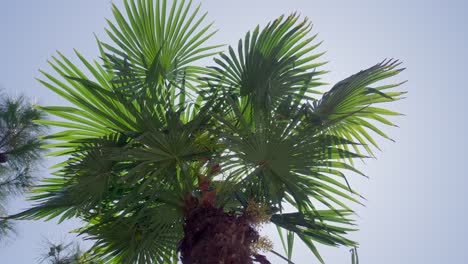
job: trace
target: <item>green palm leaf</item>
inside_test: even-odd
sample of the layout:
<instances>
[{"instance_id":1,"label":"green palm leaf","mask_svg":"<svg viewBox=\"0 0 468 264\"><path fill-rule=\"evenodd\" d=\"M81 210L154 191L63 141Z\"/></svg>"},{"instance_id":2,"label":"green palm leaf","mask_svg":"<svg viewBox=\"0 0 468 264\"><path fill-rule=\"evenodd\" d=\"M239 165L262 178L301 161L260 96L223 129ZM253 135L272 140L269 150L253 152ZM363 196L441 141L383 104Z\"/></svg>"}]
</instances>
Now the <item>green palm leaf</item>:
<instances>
[{"instance_id":1,"label":"green palm leaf","mask_svg":"<svg viewBox=\"0 0 468 264\"><path fill-rule=\"evenodd\" d=\"M227 91L248 97L253 106L263 109L269 109L277 105L278 101L288 95L294 95L300 98L308 98L309 94L317 93L313 88L321 85L317 76L326 72L314 70L325 63L314 61L324 53L311 54L321 43L309 46L317 36L307 37L311 27L310 22L306 19L300 22L298 16L294 14L286 18L280 17L261 30L257 26L252 32L248 32L244 40L239 40L237 52L230 46L228 54L221 54L221 59L214 59L218 66L214 67L215 72L205 79L209 82L222 85Z\"/></svg>"},{"instance_id":2,"label":"green palm leaf","mask_svg":"<svg viewBox=\"0 0 468 264\"><path fill-rule=\"evenodd\" d=\"M370 85L396 75L404 69L397 68L401 63L394 60L386 60L378 64L349 77L337 83L330 91L326 92L320 100L312 103L308 109L308 121L312 124L318 127L325 133L338 136L361 143L370 155L374 155L369 145L379 148L377 144L367 131L371 131L387 139L391 139L379 128L371 122L375 121L384 125L397 126L384 117L386 116L396 116L401 114L382 108L372 106L378 103L385 103L399 100L405 92L400 92L388 91L388 89L394 88L404 83L401 83L371 87Z\"/></svg>"},{"instance_id":3,"label":"green palm leaf","mask_svg":"<svg viewBox=\"0 0 468 264\"><path fill-rule=\"evenodd\" d=\"M205 72L204 68L190 65L194 62L218 53L213 50L221 46L219 45L205 47L201 46L216 32L210 30L211 24L203 25L206 13L199 16L200 5L192 10L192 2L183 0L179 3L174 0L169 10L166 0L158 1L130 1L124 0L126 16L113 4L115 23L108 21L109 29L106 30L109 36L116 45L101 43L104 49L108 69L117 73L120 77L113 81L122 84L119 88L129 94L149 95L161 93L161 86L166 82L179 83L183 77L186 81L197 81L200 72ZM191 82L187 82L189 88L195 89Z\"/></svg>"},{"instance_id":4,"label":"green palm leaf","mask_svg":"<svg viewBox=\"0 0 468 264\"><path fill-rule=\"evenodd\" d=\"M344 237L349 232L357 230L352 227L354 222L346 218L352 213L348 211L340 211L338 216L336 211L323 210L319 210L313 213L304 214L300 213L288 213L276 214L272 216L271 221L277 226L293 232L299 236L312 251L321 262L321 263L325 263L316 249L315 242L330 246L337 246L341 245L350 246L356 246L357 243Z\"/></svg>"},{"instance_id":5,"label":"green palm leaf","mask_svg":"<svg viewBox=\"0 0 468 264\"><path fill-rule=\"evenodd\" d=\"M171 207L162 205L163 206L148 206L132 213L135 215L127 214L129 217L118 217L99 219L96 224L92 224L80 230L81 233L85 233L89 239L96 241L90 252L93 256L91 260L101 263L107 263L111 262L122 263L167 263L171 261L177 248L177 242L182 238L182 221L183 219L181 211Z\"/></svg>"}]
</instances>

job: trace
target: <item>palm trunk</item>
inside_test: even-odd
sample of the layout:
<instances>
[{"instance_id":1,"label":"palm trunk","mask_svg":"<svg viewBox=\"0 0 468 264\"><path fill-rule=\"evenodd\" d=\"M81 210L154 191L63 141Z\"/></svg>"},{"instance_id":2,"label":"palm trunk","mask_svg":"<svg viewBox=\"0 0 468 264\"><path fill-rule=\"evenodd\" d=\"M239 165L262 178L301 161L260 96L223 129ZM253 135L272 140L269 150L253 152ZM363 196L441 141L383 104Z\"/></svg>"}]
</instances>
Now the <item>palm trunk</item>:
<instances>
[{"instance_id":1,"label":"palm trunk","mask_svg":"<svg viewBox=\"0 0 468 264\"><path fill-rule=\"evenodd\" d=\"M191 196L186 200L186 220L184 226L184 237L180 244L179 249L181 256L182 264L251 264L255 261L264 264L270 264L263 255L259 255L252 251L252 244L256 242L259 238L259 234L244 215L238 215L224 212L223 208L217 208L214 206L215 192L211 192L205 191L201 200Z\"/></svg>"}]
</instances>

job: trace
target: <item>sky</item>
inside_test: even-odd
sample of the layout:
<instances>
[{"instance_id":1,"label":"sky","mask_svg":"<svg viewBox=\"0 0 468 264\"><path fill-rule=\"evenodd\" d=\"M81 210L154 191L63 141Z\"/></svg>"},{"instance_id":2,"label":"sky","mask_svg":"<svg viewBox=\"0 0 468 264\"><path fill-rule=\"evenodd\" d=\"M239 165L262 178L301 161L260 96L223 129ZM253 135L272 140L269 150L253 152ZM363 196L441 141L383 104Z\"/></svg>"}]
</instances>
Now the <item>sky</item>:
<instances>
[{"instance_id":1,"label":"sky","mask_svg":"<svg viewBox=\"0 0 468 264\"><path fill-rule=\"evenodd\" d=\"M356 219L360 229L350 236L360 243L359 256L362 264L432 264L439 263L462 264L468 259L468 229L466 222L468 215L468 183L465 170L467 139L467 95L466 82L468 54L468 18L465 13L468 8L468 2L451 0L441 1L407 1L403 0L385 1L315 1L240 0L234 1L201 0L203 10L208 11L208 18L219 31L213 38L214 43L234 44L257 24L263 25L281 15L297 11L300 15L309 17L314 24L313 33L318 33L318 39L325 41L319 49L326 52L323 59L330 62L324 67L332 72L323 77L325 81L332 84L387 58L399 58L407 69L393 80L398 81L409 80L401 89L408 91L407 99L393 104L391 109L406 114L394 120L400 127L384 129L396 142L379 140L382 151L376 153L377 158L358 166L371 178L367 179L354 176L350 178L352 186L366 197L365 206L354 206L359 215ZM105 18L112 18L109 0L32 0L10 1L2 0L0 12L0 87L11 96L22 94L34 99L39 105L64 105L63 100L33 79L40 76L38 69L50 70L46 63L58 50L71 57L75 48L88 58L97 58L97 49L93 33L104 37ZM69 221L59 225L54 222L18 222L18 236L0 247L0 264L28 264L37 262L37 258L44 249L41 244L45 237L55 240L70 239L65 233L78 226L77 221ZM319 247L325 261L332 264L350 263L349 249ZM293 261L298 264L307 263L318 263L303 245L296 245ZM8 207L12 212L27 208L23 197L11 201ZM47 176L52 161L46 161L38 177ZM270 235L279 251L282 247L268 226L264 231ZM284 263L279 259L271 257L273 263ZM121 6L121 0L115 0L116 5Z\"/></svg>"}]
</instances>

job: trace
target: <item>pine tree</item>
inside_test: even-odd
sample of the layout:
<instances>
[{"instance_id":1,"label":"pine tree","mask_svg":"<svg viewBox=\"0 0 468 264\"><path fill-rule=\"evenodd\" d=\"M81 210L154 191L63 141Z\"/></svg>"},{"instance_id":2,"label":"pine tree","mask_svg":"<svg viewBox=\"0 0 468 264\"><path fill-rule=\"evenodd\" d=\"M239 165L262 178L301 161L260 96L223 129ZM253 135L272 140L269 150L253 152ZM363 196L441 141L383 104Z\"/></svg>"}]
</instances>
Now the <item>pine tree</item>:
<instances>
[{"instance_id":1,"label":"pine tree","mask_svg":"<svg viewBox=\"0 0 468 264\"><path fill-rule=\"evenodd\" d=\"M6 212L5 205L8 199L20 194L32 186L34 179L33 175L37 164L41 157L41 141L38 137L45 132L45 125L35 123L34 120L44 119L45 115L43 112L35 108L34 105L27 103L25 97L13 98L2 96L0 99L0 216L5 216ZM6 220L0 220L0 240L13 230L12 224Z\"/></svg>"}]
</instances>

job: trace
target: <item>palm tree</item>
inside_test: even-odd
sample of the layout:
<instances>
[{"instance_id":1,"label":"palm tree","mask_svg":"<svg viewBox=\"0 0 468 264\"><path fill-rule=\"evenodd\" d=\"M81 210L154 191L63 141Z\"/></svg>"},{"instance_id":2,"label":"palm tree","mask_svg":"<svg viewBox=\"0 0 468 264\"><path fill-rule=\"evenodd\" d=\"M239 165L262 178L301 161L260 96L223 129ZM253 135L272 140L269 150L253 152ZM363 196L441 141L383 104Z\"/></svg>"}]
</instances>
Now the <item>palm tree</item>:
<instances>
[{"instance_id":1,"label":"palm tree","mask_svg":"<svg viewBox=\"0 0 468 264\"><path fill-rule=\"evenodd\" d=\"M24 98L20 97L15 99L3 96L0 98L0 217L5 213L5 208L4 204L6 199L11 196L21 194L32 185L33 181L32 171L39 160L41 152L40 148L41 144L39 137L45 130L45 126L40 124L34 123L34 120L40 119L44 119L44 114L31 104L26 103ZM13 230L11 223L3 219L0 222L0 239L6 236L8 232Z\"/></svg>"},{"instance_id":2,"label":"palm tree","mask_svg":"<svg viewBox=\"0 0 468 264\"><path fill-rule=\"evenodd\" d=\"M327 72L322 67L325 63L318 61L316 35L309 36L311 25L307 19L302 20L295 14L280 17L263 27L258 26L225 53L219 53L220 46L206 46L207 41L215 33L203 22L206 14L199 15L199 7L192 8L191 3L174 1L171 6L164 0L124 1L125 13L113 6L114 22L110 22L107 31L111 44L97 40L102 62L88 61L80 53L75 52L87 73L60 53L50 63L56 74L44 73L41 83L70 102L72 106L48 106L40 109L61 119L39 122L65 129L46 138L56 141L48 147L58 149L53 155L67 157L67 161L57 164L55 174L34 189L36 206L12 217L18 219L42 219L78 217L88 223L77 231L96 243L88 252L90 259L99 263L176 263L179 257L183 264L226 263L270 263L260 250L272 250L268 239L260 237L257 227L264 223L274 223L281 235L287 261L291 261L294 236L302 240L322 263L316 244L355 247L357 243L345 237L354 227L350 203L361 203L361 197L348 183L345 172L363 174L354 167L353 160L371 157L377 145L371 134L389 138L375 122L394 126L386 117L400 114L375 105L399 100L404 93L391 90L401 84L375 84L401 72L398 60L386 60L341 81L322 94L317 90L325 84L319 78ZM198 60L214 56L215 65L211 67L196 66Z\"/></svg>"}]
</instances>

